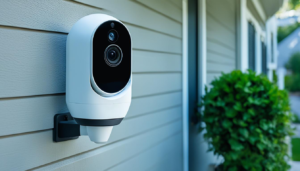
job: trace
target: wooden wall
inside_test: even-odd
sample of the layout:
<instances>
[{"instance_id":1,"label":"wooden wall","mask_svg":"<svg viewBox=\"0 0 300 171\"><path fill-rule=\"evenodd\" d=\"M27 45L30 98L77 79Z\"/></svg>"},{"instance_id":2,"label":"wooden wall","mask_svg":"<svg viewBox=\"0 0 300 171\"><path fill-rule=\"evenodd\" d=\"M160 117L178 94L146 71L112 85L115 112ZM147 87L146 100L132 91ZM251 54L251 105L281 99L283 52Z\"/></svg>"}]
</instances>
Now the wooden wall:
<instances>
[{"instance_id":1,"label":"wooden wall","mask_svg":"<svg viewBox=\"0 0 300 171\"><path fill-rule=\"evenodd\" d=\"M206 3L207 4L206 9L207 33L207 85L216 77L220 76L222 72L227 73L235 69L236 69L236 50L237 46L236 45L237 35L236 26L237 28L236 19L236 5L237 5L236 1L230 0L207 0Z\"/></svg>"}]
</instances>

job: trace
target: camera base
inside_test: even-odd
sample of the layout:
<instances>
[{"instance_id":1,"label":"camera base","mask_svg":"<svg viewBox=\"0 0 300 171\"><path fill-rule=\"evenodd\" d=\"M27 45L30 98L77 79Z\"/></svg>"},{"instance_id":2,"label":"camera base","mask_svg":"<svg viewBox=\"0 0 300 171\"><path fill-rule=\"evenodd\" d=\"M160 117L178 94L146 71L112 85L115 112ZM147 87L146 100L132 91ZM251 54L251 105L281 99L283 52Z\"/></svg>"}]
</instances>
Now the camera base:
<instances>
[{"instance_id":1,"label":"camera base","mask_svg":"<svg viewBox=\"0 0 300 171\"><path fill-rule=\"evenodd\" d=\"M80 126L69 113L65 113L63 114L56 114L54 117L54 122L53 137L53 141L56 142L60 142L64 141L77 139L80 135Z\"/></svg>"}]
</instances>

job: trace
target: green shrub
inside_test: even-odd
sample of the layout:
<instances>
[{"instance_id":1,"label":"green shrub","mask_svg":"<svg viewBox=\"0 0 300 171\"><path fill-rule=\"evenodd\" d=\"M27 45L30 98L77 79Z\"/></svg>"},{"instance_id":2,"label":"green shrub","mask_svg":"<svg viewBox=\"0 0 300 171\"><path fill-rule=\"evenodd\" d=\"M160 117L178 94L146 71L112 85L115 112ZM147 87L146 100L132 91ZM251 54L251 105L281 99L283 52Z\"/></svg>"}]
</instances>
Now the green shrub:
<instances>
[{"instance_id":1,"label":"green shrub","mask_svg":"<svg viewBox=\"0 0 300 171\"><path fill-rule=\"evenodd\" d=\"M293 92L299 92L300 90L300 74L293 74L291 75L286 75L285 78L285 87L288 91Z\"/></svg>"},{"instance_id":2,"label":"green shrub","mask_svg":"<svg viewBox=\"0 0 300 171\"><path fill-rule=\"evenodd\" d=\"M280 42L289 35L293 32L298 28L300 27L300 24L298 23L297 23L290 25L286 26L278 27L277 34L277 40L278 44Z\"/></svg>"},{"instance_id":3,"label":"green shrub","mask_svg":"<svg viewBox=\"0 0 300 171\"><path fill-rule=\"evenodd\" d=\"M294 74L300 74L300 53L298 52L293 54L285 65L285 68L290 71Z\"/></svg>"},{"instance_id":4,"label":"green shrub","mask_svg":"<svg viewBox=\"0 0 300 171\"><path fill-rule=\"evenodd\" d=\"M287 161L288 157L288 146L285 142L285 137L291 135L293 131L289 124L292 118L290 110L289 101L287 92L283 90L279 90L275 84L269 81L267 77L262 75L257 75L249 70L247 74L237 70L228 74L224 74L220 77L211 83L212 87L208 90L206 86L206 92L200 105L201 113L198 113L199 120L203 121L205 126L201 130L205 129L204 137L208 142L210 147L209 151L213 151L214 155L219 155L224 157L223 169L233 171L253 170L260 171L264 170L269 171L285 171L289 169Z\"/></svg>"},{"instance_id":5,"label":"green shrub","mask_svg":"<svg viewBox=\"0 0 300 171\"><path fill-rule=\"evenodd\" d=\"M299 124L300 123L300 119L298 115L297 114L293 114L293 118L292 122L295 123ZM300 147L300 144L299 145Z\"/></svg>"},{"instance_id":6,"label":"green shrub","mask_svg":"<svg viewBox=\"0 0 300 171\"><path fill-rule=\"evenodd\" d=\"M285 85L286 89L292 92L295 92L300 91L300 57L300 53L298 52L299 53L294 53L290 58L288 62L286 63L285 68L292 73L289 75L285 76Z\"/></svg>"}]
</instances>

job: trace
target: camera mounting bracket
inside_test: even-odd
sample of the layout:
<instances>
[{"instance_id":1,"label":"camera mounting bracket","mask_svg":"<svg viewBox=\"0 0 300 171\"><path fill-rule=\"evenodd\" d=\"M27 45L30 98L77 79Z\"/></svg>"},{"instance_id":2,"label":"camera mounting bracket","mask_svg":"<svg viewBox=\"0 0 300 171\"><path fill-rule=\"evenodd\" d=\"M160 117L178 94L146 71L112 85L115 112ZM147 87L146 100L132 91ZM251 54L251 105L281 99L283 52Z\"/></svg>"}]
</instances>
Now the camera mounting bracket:
<instances>
[{"instance_id":1,"label":"camera mounting bracket","mask_svg":"<svg viewBox=\"0 0 300 171\"><path fill-rule=\"evenodd\" d=\"M80 125L76 123L76 122L72 116L71 117L70 113L63 113L61 114L56 114L54 117L54 122L53 137L53 141L56 142L60 142L64 141L77 139L80 135Z\"/></svg>"}]
</instances>

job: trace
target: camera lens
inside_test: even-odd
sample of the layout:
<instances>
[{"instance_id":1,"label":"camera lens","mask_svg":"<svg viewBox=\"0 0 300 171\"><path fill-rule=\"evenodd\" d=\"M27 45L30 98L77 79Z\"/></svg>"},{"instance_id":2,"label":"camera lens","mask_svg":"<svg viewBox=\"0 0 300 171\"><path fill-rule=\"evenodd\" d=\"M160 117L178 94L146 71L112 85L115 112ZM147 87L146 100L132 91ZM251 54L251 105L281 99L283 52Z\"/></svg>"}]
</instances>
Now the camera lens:
<instances>
[{"instance_id":1,"label":"camera lens","mask_svg":"<svg viewBox=\"0 0 300 171\"><path fill-rule=\"evenodd\" d=\"M108 57L109 61L115 61L117 58L117 52L114 50L110 50L108 53Z\"/></svg>"},{"instance_id":2,"label":"camera lens","mask_svg":"<svg viewBox=\"0 0 300 171\"><path fill-rule=\"evenodd\" d=\"M121 63L123 56L122 52L119 46L115 45L111 45L107 47L105 51L105 55L104 57L105 61L109 66L114 67L118 66Z\"/></svg>"},{"instance_id":3,"label":"camera lens","mask_svg":"<svg viewBox=\"0 0 300 171\"><path fill-rule=\"evenodd\" d=\"M118 38L118 33L114 30L110 30L108 34L108 40L111 42L116 42Z\"/></svg>"}]
</instances>

